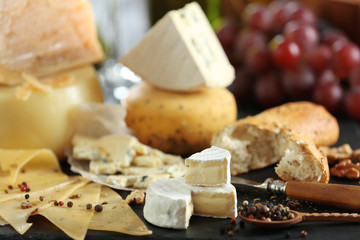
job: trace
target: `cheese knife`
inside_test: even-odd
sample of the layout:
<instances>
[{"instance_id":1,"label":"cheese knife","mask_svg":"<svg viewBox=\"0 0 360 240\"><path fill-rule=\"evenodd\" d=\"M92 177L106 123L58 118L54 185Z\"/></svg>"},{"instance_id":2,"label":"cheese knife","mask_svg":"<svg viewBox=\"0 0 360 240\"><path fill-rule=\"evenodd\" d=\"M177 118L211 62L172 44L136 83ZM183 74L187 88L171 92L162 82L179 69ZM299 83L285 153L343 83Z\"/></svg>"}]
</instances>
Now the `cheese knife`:
<instances>
[{"instance_id":1,"label":"cheese knife","mask_svg":"<svg viewBox=\"0 0 360 240\"><path fill-rule=\"evenodd\" d=\"M275 180L271 178L266 179L263 183L259 183L239 177L232 176L231 183L235 186L246 186L262 190L275 195L283 195L297 199L318 203L339 208L360 211L360 186L353 185L335 184L316 183L312 182L292 181L284 182L279 180Z\"/></svg>"}]
</instances>

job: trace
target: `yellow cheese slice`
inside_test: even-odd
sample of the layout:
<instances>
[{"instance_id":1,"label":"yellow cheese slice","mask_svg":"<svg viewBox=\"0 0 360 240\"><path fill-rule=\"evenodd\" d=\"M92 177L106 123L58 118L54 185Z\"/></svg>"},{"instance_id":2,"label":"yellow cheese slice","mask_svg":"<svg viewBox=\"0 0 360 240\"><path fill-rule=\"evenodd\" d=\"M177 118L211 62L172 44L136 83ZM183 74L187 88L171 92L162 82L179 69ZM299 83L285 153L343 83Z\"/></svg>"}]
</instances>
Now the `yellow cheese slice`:
<instances>
[{"instance_id":1,"label":"yellow cheese slice","mask_svg":"<svg viewBox=\"0 0 360 240\"><path fill-rule=\"evenodd\" d=\"M90 66L84 66L84 67L73 69L51 77L40 79L42 84L51 86L52 90L48 93L29 87L30 95L26 101L19 100L16 95L17 87L0 87L0 148L22 149L39 148L48 148L54 151L58 157L64 156L64 152L67 145L70 144L73 130L73 121L72 117L79 104L87 102L103 102L102 90L94 68Z\"/></svg>"},{"instance_id":2,"label":"yellow cheese slice","mask_svg":"<svg viewBox=\"0 0 360 240\"><path fill-rule=\"evenodd\" d=\"M49 207L53 204L52 200L59 200L63 201L65 199L73 192L77 189L89 182L89 180L79 177L77 177L65 182L60 184L46 189L42 191L34 192L29 192L29 199L22 198L18 198L11 201L4 202L0 204L0 216L8 223L18 232L23 235L32 225L32 223L28 223L26 222L29 216L45 209ZM29 203L30 208L22 208L22 204L24 206ZM44 197L43 201L40 200L40 196Z\"/></svg>"},{"instance_id":3,"label":"yellow cheese slice","mask_svg":"<svg viewBox=\"0 0 360 240\"><path fill-rule=\"evenodd\" d=\"M49 183L55 181L65 181L68 177L62 172L57 158L53 152L48 149L38 149L20 150L0 149L0 188L5 188L10 185L21 183L25 181L29 185L33 184L35 185L41 183Z\"/></svg>"},{"instance_id":4,"label":"yellow cheese slice","mask_svg":"<svg viewBox=\"0 0 360 240\"><path fill-rule=\"evenodd\" d=\"M99 62L103 57L103 53L98 40L91 7L88 1L84 0L28 0L18 1L7 0L1 1L0 8L0 17L1 21L0 36L0 84L14 85L22 82L21 73L26 72L38 77L47 75L67 69Z\"/></svg>"},{"instance_id":5,"label":"yellow cheese slice","mask_svg":"<svg viewBox=\"0 0 360 240\"><path fill-rule=\"evenodd\" d=\"M101 185L96 183L92 183L80 189L79 189L71 194L80 194L80 197L76 199L66 199L64 206L53 206L42 211L38 213L45 217L64 232L70 237L74 239L84 239L88 229L89 223L94 214L94 207L97 202L98 204L99 197L100 195ZM66 206L68 201L72 201L74 205L70 208ZM85 206L89 203L92 204L92 208L88 210ZM121 216L117 216L120 218Z\"/></svg>"},{"instance_id":6,"label":"yellow cheese slice","mask_svg":"<svg viewBox=\"0 0 360 240\"><path fill-rule=\"evenodd\" d=\"M121 197L121 196L111 189L103 185L101 192L99 203L107 203L102 205L103 207L103 211L94 214L94 215L90 222L89 229L95 230L108 231L120 232L121 233L138 236L142 236L152 234L152 233L135 213L131 208Z\"/></svg>"},{"instance_id":7,"label":"yellow cheese slice","mask_svg":"<svg viewBox=\"0 0 360 240\"><path fill-rule=\"evenodd\" d=\"M23 199L25 194L27 193L31 194L37 192L43 191L49 188L54 187L55 187L60 184L66 182L63 180L59 180L61 181L48 182L41 184L37 184L35 185L31 184L30 187L30 192L22 192L18 186L13 186L13 189L6 189L2 191L0 191L0 203L16 199Z\"/></svg>"}]
</instances>

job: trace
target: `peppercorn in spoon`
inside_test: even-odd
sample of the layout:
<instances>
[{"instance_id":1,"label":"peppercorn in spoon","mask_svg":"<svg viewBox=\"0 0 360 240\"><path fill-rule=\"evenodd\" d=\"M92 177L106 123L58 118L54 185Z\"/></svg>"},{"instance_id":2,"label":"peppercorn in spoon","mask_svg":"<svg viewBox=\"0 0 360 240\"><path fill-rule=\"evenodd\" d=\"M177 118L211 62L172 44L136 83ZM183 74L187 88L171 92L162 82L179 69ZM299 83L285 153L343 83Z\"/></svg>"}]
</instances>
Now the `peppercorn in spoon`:
<instances>
[{"instance_id":1,"label":"peppercorn in spoon","mask_svg":"<svg viewBox=\"0 0 360 240\"><path fill-rule=\"evenodd\" d=\"M245 222L252 225L259 227L266 228L282 228L290 226L294 224L302 222L317 221L335 221L356 222L360 222L360 215L356 213L304 213L295 211L288 208L284 208L282 205L271 208L265 205L261 204L256 204L242 209L239 213L239 217Z\"/></svg>"}]
</instances>

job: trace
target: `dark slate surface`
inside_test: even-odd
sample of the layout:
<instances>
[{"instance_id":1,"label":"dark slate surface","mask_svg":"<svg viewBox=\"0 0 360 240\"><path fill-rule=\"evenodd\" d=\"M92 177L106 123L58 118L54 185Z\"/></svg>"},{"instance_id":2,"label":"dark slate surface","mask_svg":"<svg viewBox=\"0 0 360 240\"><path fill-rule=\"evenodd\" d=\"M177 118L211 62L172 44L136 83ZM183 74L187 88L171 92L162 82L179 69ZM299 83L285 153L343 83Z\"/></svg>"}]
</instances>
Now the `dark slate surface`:
<instances>
[{"instance_id":1,"label":"dark slate surface","mask_svg":"<svg viewBox=\"0 0 360 240\"><path fill-rule=\"evenodd\" d=\"M160 228L147 223L142 216L142 205L132 206L138 216L145 222L149 229L153 231L152 235L144 237L137 237L129 236L117 233L96 231L89 231L85 239L192 239L241 239L245 240L268 239L301 239L300 232L304 229L308 234L306 239L319 239L323 240L330 239L360 239L360 223L320 222L301 223L284 229L259 229L250 225L246 225L238 231L234 231L234 236L228 236L223 230L232 226L229 219L217 219L201 217L192 217L190 223L188 230L177 230ZM0 239L69 239L66 235L41 216L30 217L29 221L34 223L30 230L23 235L19 234L9 226L0 227ZM337 145L349 142L354 149L360 148L360 124L354 121L343 117L338 117L340 125L340 138ZM269 201L285 203L286 199L278 197L274 198L249 189L242 188L238 188L238 200L240 204L245 199L251 201L257 198L261 202ZM348 212L340 209L335 209L306 202L300 202L295 209L305 212ZM267 168L242 175L245 178L258 181L262 181L269 177L276 177L272 166ZM359 181L346 181L332 178L331 183L355 184L359 186ZM69 173L69 166L64 162L63 167L64 171ZM239 113L239 117L255 112L248 111ZM124 191L118 191L124 198L130 192Z\"/></svg>"}]
</instances>

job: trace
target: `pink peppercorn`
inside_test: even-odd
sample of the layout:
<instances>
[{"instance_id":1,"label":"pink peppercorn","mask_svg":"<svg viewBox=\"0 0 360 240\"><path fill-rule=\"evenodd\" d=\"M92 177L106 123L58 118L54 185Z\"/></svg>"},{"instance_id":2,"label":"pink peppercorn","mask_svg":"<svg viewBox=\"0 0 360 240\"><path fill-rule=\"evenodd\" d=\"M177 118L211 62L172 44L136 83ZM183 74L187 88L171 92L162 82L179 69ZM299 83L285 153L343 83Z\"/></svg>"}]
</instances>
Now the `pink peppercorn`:
<instances>
[{"instance_id":1,"label":"pink peppercorn","mask_svg":"<svg viewBox=\"0 0 360 240\"><path fill-rule=\"evenodd\" d=\"M307 232L304 230L303 229L300 233L301 237L306 237L307 236Z\"/></svg>"}]
</instances>

